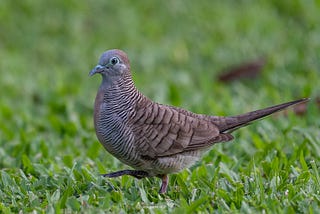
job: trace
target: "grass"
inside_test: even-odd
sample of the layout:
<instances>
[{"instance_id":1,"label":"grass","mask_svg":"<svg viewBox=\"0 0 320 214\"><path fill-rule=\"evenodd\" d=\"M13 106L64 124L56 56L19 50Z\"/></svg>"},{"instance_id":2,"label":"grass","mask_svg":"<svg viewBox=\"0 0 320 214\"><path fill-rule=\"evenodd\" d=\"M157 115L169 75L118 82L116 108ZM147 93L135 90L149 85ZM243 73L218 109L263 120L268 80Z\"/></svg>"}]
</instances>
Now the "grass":
<instances>
[{"instance_id":1,"label":"grass","mask_svg":"<svg viewBox=\"0 0 320 214\"><path fill-rule=\"evenodd\" d=\"M0 62L0 87L1 91L0 108L0 213L34 212L59 213L65 212L160 213L166 212L181 213L207 212L230 213L316 213L320 206L320 162L319 108L314 100L319 94L320 48L319 3L315 1L198 1L174 1L165 3L146 1L56 1L52 2L36 1L24 1L18 2L6 0L0 2ZM121 48L128 52L136 85L145 94L158 102L180 106L199 113L226 115L236 114L303 97L311 97L306 114L300 117L289 111L288 116L271 117L235 132L236 141L214 146L195 167L170 176L169 192L163 196L157 194L160 183L157 178L138 180L128 177L105 179L98 174L128 168L106 152L96 139L92 119L94 97L100 82L98 77L89 78L88 73L97 62L99 55L104 51L113 48ZM266 57L267 63L259 77L253 80L244 80L226 84L216 81L220 71L232 65L261 57Z\"/></svg>"}]
</instances>

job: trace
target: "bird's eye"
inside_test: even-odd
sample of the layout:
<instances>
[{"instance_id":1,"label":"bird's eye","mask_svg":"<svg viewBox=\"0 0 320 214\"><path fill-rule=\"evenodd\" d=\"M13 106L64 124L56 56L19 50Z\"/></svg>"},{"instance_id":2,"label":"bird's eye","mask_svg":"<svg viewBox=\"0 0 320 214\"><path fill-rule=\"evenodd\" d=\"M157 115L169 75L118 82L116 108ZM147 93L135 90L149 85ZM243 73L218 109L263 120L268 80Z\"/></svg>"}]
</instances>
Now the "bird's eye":
<instances>
[{"instance_id":1,"label":"bird's eye","mask_svg":"<svg viewBox=\"0 0 320 214\"><path fill-rule=\"evenodd\" d=\"M117 64L118 62L119 64L119 59L117 57L113 57L110 59L110 63L113 65Z\"/></svg>"}]
</instances>

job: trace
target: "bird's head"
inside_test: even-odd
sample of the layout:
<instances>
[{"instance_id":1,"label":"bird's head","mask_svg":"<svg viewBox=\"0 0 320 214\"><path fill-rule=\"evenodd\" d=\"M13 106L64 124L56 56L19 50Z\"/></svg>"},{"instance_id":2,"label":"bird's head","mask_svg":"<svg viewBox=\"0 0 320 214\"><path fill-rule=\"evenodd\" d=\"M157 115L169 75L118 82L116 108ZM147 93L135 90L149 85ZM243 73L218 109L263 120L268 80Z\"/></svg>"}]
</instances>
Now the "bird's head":
<instances>
[{"instance_id":1,"label":"bird's head","mask_svg":"<svg viewBox=\"0 0 320 214\"><path fill-rule=\"evenodd\" d=\"M97 66L95 68L90 71L89 76L92 76L97 73L100 73L103 77L108 78L115 78L120 77L125 73L129 72L130 74L130 64L127 56L125 52L122 51L117 49L112 49L114 50L109 50L103 53L101 56Z\"/></svg>"}]
</instances>

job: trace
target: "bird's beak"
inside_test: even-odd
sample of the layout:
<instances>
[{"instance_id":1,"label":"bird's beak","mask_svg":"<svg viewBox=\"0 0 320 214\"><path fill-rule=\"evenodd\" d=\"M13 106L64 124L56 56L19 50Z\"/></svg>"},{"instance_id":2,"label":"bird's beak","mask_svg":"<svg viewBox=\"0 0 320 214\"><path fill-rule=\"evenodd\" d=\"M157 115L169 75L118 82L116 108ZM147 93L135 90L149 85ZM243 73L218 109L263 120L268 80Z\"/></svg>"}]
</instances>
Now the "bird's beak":
<instances>
[{"instance_id":1,"label":"bird's beak","mask_svg":"<svg viewBox=\"0 0 320 214\"><path fill-rule=\"evenodd\" d=\"M101 73L104 69L104 66L99 65L98 64L95 68L90 71L89 76L92 76L97 73Z\"/></svg>"}]
</instances>

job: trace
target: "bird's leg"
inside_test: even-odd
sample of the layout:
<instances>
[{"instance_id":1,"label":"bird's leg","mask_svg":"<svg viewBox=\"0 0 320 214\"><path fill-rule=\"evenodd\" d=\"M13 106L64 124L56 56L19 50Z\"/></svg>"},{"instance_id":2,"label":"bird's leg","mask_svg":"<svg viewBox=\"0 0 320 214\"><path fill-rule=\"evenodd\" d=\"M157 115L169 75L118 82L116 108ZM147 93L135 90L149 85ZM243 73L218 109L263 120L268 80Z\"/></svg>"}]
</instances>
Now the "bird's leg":
<instances>
[{"instance_id":1,"label":"bird's leg","mask_svg":"<svg viewBox=\"0 0 320 214\"><path fill-rule=\"evenodd\" d=\"M118 171L105 174L102 174L102 176L111 178L116 177L117 177L125 175L129 175L134 177L138 179L139 179L143 178L148 177L148 173L144 171L138 170L120 170L122 171Z\"/></svg>"},{"instance_id":2,"label":"bird's leg","mask_svg":"<svg viewBox=\"0 0 320 214\"><path fill-rule=\"evenodd\" d=\"M159 191L159 194L163 194L166 193L169 179L167 175L166 174L164 175L159 175L158 177L162 179L162 183Z\"/></svg>"}]
</instances>

